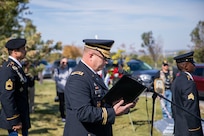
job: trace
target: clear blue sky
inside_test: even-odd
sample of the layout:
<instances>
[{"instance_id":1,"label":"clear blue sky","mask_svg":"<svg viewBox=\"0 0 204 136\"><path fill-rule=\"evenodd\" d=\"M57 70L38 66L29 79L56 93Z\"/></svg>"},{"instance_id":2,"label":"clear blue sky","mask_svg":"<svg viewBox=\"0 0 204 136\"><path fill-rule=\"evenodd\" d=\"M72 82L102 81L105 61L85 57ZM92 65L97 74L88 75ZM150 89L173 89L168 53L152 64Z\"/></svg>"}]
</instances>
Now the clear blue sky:
<instances>
[{"instance_id":1,"label":"clear blue sky","mask_svg":"<svg viewBox=\"0 0 204 136\"><path fill-rule=\"evenodd\" d=\"M142 41L141 38L141 34L152 30L154 38L163 46L163 50L172 50L189 49L188 45L192 45L190 35L191 31L195 28L199 21L204 21L204 0L168 0L170 1L162 0L91 0L30 0L29 8L32 13L29 17L37 27L38 32L41 32L43 40L53 39L55 42L62 41L63 45L68 45L72 44L77 45L83 45L82 39L93 38L97 35L99 39L112 39L116 41L111 51L115 51L122 46L119 45L126 44L126 50L130 52L130 46L133 46L135 51L142 49L141 46Z\"/></svg>"}]
</instances>

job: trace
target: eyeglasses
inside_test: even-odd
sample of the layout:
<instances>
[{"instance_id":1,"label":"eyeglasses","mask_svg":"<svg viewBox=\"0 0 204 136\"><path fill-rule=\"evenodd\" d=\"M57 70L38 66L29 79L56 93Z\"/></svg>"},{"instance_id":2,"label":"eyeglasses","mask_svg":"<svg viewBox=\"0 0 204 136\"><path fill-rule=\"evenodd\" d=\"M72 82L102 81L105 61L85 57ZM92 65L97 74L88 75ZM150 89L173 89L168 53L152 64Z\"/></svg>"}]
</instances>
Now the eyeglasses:
<instances>
[{"instance_id":1,"label":"eyeglasses","mask_svg":"<svg viewBox=\"0 0 204 136\"><path fill-rule=\"evenodd\" d=\"M102 59L102 60L107 61L110 59L103 56L101 56L97 54L93 53L93 55L95 55Z\"/></svg>"},{"instance_id":2,"label":"eyeglasses","mask_svg":"<svg viewBox=\"0 0 204 136\"><path fill-rule=\"evenodd\" d=\"M67 64L67 62L62 62L62 64Z\"/></svg>"}]
</instances>

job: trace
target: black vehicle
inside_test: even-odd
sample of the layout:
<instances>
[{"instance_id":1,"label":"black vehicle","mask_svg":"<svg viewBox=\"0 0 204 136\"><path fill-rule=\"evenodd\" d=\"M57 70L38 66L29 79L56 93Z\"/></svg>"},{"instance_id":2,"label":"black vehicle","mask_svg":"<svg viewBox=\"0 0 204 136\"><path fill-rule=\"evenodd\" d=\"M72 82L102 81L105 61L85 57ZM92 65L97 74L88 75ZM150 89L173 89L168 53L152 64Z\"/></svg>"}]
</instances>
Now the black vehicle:
<instances>
[{"instance_id":1,"label":"black vehicle","mask_svg":"<svg viewBox=\"0 0 204 136\"><path fill-rule=\"evenodd\" d=\"M133 77L137 78L139 82L149 88L149 91L152 91L153 89L153 83L155 78L159 77L159 70L155 69L154 70L151 66L144 62L140 60L137 60L133 59L126 63L130 68L130 72Z\"/></svg>"}]
</instances>

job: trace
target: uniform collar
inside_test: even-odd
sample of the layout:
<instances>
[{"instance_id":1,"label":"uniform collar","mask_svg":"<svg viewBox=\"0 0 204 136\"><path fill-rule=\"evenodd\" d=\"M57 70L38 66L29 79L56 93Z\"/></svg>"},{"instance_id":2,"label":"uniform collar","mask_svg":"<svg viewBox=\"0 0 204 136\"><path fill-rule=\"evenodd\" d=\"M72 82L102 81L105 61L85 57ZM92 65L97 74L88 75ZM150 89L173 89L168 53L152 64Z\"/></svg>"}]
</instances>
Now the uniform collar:
<instances>
[{"instance_id":1,"label":"uniform collar","mask_svg":"<svg viewBox=\"0 0 204 136\"><path fill-rule=\"evenodd\" d=\"M189 72L185 72L190 78L194 81L193 77L192 76Z\"/></svg>"},{"instance_id":2,"label":"uniform collar","mask_svg":"<svg viewBox=\"0 0 204 136\"><path fill-rule=\"evenodd\" d=\"M8 57L13 60L15 62L22 68L22 66L20 62L15 58L11 56Z\"/></svg>"},{"instance_id":3,"label":"uniform collar","mask_svg":"<svg viewBox=\"0 0 204 136\"><path fill-rule=\"evenodd\" d=\"M82 60L80 61L85 65L95 74L98 74L89 66Z\"/></svg>"}]
</instances>

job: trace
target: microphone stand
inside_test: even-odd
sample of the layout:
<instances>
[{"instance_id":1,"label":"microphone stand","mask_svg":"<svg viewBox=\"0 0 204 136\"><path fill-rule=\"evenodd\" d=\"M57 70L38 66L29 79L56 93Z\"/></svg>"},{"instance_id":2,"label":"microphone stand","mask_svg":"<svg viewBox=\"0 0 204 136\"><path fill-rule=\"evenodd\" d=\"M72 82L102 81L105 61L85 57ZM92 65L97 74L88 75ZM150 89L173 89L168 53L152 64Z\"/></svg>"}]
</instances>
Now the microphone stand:
<instances>
[{"instance_id":1,"label":"microphone stand","mask_svg":"<svg viewBox=\"0 0 204 136\"><path fill-rule=\"evenodd\" d=\"M152 134L149 136L153 136L153 132L154 118L155 101L157 97L158 96L163 99L169 102L178 108L182 109L182 110L196 118L204 122L204 120L201 118L195 115L188 111L184 108L177 104L166 98L162 95L161 94L156 92L157 91L153 91L152 100L153 98L152 107L152 117L151 126L151 130L150 134ZM124 70L119 69L119 73L121 73L125 75L133 77L130 75L132 74L130 74ZM135 79L140 83L141 83L141 79L139 78ZM150 87L153 83L152 81L152 83L145 89L149 89Z\"/></svg>"},{"instance_id":2,"label":"microphone stand","mask_svg":"<svg viewBox=\"0 0 204 136\"><path fill-rule=\"evenodd\" d=\"M152 98L153 102L152 103L152 116L151 127L150 136L153 136L153 130L154 116L155 102L155 101L157 97L157 93L153 93ZM154 90L154 92L155 92L155 91Z\"/></svg>"},{"instance_id":3,"label":"microphone stand","mask_svg":"<svg viewBox=\"0 0 204 136\"><path fill-rule=\"evenodd\" d=\"M186 110L186 109L175 103L166 98L162 95L154 91L153 90L152 100L153 98L152 110L152 114L151 129L151 136L153 136L153 128L154 118L154 114L155 100L157 97L158 96L163 99L169 102L175 106L181 109L194 117L204 122L204 120L201 118L197 116Z\"/></svg>"}]
</instances>

